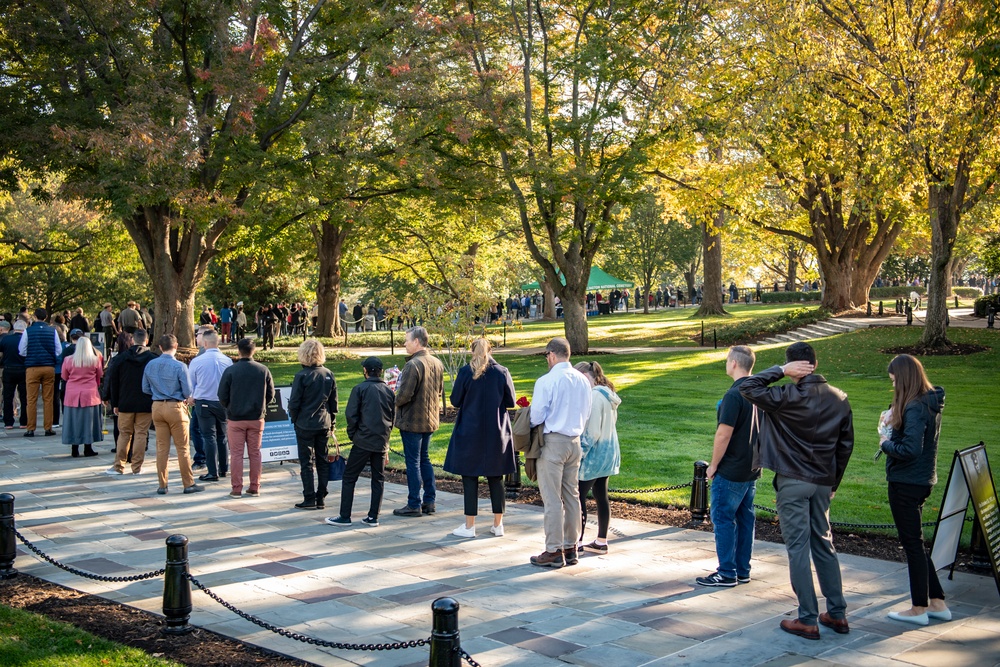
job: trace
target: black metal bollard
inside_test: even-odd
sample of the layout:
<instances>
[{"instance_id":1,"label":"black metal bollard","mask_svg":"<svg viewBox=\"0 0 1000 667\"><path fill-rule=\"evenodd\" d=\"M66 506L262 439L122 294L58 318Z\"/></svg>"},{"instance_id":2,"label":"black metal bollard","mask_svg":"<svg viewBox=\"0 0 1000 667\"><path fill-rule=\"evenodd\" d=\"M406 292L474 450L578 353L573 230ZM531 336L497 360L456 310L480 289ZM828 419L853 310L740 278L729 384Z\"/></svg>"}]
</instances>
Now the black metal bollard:
<instances>
[{"instance_id":1,"label":"black metal bollard","mask_svg":"<svg viewBox=\"0 0 1000 667\"><path fill-rule=\"evenodd\" d=\"M16 577L18 573L13 565L17 554L14 518L14 495L7 493L0 493L0 579L10 579Z\"/></svg>"},{"instance_id":2,"label":"black metal bollard","mask_svg":"<svg viewBox=\"0 0 1000 667\"><path fill-rule=\"evenodd\" d=\"M882 300L880 300L879 303L879 307L878 314L881 318L884 314L884 305Z\"/></svg>"},{"instance_id":3,"label":"black metal bollard","mask_svg":"<svg viewBox=\"0 0 1000 667\"><path fill-rule=\"evenodd\" d=\"M867 306L866 313L867 317L871 317L872 315L872 306L871 301L867 302Z\"/></svg>"},{"instance_id":4,"label":"black metal bollard","mask_svg":"<svg viewBox=\"0 0 1000 667\"><path fill-rule=\"evenodd\" d=\"M188 623L192 609L190 582L188 578L188 537L177 534L166 538L167 554L164 578L163 611L165 618L163 633L177 635L189 633L193 628Z\"/></svg>"},{"instance_id":5,"label":"black metal bollard","mask_svg":"<svg viewBox=\"0 0 1000 667\"><path fill-rule=\"evenodd\" d=\"M717 333L717 329L713 329L713 343L714 349L718 349Z\"/></svg>"},{"instance_id":6,"label":"black metal bollard","mask_svg":"<svg viewBox=\"0 0 1000 667\"><path fill-rule=\"evenodd\" d=\"M906 318L906 322L907 326L912 325L913 319L912 309L911 306L907 305L905 310Z\"/></svg>"},{"instance_id":7,"label":"black metal bollard","mask_svg":"<svg viewBox=\"0 0 1000 667\"><path fill-rule=\"evenodd\" d=\"M503 322L503 347L506 348L506 339L507 327L507 323L506 318Z\"/></svg>"},{"instance_id":8,"label":"black metal bollard","mask_svg":"<svg viewBox=\"0 0 1000 667\"><path fill-rule=\"evenodd\" d=\"M515 470L505 476L505 492L507 500L516 500L522 487L521 474L521 468L523 464L520 452L515 452Z\"/></svg>"},{"instance_id":9,"label":"black metal bollard","mask_svg":"<svg viewBox=\"0 0 1000 667\"><path fill-rule=\"evenodd\" d=\"M704 321L702 321L701 324L701 347L705 347L705 332Z\"/></svg>"},{"instance_id":10,"label":"black metal bollard","mask_svg":"<svg viewBox=\"0 0 1000 667\"><path fill-rule=\"evenodd\" d=\"M957 309L959 306L959 297L956 295L955 294L954 301L954 307Z\"/></svg>"},{"instance_id":11,"label":"black metal bollard","mask_svg":"<svg viewBox=\"0 0 1000 667\"><path fill-rule=\"evenodd\" d=\"M691 524L706 523L708 516L707 476L706 472L709 464L706 461L700 460L694 463L694 473L690 505L691 519Z\"/></svg>"},{"instance_id":12,"label":"black metal bollard","mask_svg":"<svg viewBox=\"0 0 1000 667\"><path fill-rule=\"evenodd\" d=\"M391 355L395 356L394 355L394 331L391 322L389 326L390 334L390 347Z\"/></svg>"},{"instance_id":13,"label":"black metal bollard","mask_svg":"<svg viewBox=\"0 0 1000 667\"><path fill-rule=\"evenodd\" d=\"M449 597L437 598L432 604L433 625L430 648L429 667L460 667L462 658L460 651L460 641L458 623L459 602Z\"/></svg>"},{"instance_id":14,"label":"black metal bollard","mask_svg":"<svg viewBox=\"0 0 1000 667\"><path fill-rule=\"evenodd\" d=\"M995 310L991 303L987 309L987 328L992 329L994 328L995 320Z\"/></svg>"}]
</instances>

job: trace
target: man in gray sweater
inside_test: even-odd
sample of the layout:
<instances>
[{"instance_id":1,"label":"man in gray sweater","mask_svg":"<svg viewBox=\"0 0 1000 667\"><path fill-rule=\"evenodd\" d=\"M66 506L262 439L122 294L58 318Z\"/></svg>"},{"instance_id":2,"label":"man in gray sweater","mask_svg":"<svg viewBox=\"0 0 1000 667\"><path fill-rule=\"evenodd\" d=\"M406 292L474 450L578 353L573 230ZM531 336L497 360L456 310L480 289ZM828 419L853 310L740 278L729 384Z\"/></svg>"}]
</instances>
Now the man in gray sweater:
<instances>
[{"instance_id":1,"label":"man in gray sweater","mask_svg":"<svg viewBox=\"0 0 1000 667\"><path fill-rule=\"evenodd\" d=\"M240 358L223 372L218 389L218 398L227 415L227 435L230 453L230 474L232 489L230 496L238 498L242 496L243 480L243 463L244 449L249 453L250 481L247 495L257 497L259 493L262 463L261 456L261 444L266 407L275 397L274 383L268 368L252 359L255 348L254 340L244 338L237 343Z\"/></svg>"}]
</instances>

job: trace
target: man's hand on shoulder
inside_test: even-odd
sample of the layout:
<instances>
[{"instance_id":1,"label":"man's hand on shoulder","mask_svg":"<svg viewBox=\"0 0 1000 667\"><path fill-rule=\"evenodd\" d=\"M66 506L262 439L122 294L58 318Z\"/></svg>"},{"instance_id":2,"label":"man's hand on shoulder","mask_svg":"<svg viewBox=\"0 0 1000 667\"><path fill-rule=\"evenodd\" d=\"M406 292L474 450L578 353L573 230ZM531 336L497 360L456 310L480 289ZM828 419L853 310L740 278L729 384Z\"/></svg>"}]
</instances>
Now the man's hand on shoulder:
<instances>
[{"instance_id":1,"label":"man's hand on shoulder","mask_svg":"<svg viewBox=\"0 0 1000 667\"><path fill-rule=\"evenodd\" d=\"M815 366L811 363L807 361L794 361L785 364L781 368L784 375L793 379L796 380L800 379L814 372Z\"/></svg>"}]
</instances>

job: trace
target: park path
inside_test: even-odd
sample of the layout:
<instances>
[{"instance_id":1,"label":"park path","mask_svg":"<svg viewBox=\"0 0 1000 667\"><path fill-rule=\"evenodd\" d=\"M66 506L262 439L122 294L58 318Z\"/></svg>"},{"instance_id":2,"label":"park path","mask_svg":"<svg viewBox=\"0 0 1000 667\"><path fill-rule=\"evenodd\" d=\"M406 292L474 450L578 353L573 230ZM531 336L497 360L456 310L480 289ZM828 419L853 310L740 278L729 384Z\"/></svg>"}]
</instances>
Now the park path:
<instances>
[{"instance_id":1,"label":"park path","mask_svg":"<svg viewBox=\"0 0 1000 667\"><path fill-rule=\"evenodd\" d=\"M390 509L404 503L405 487L388 484L381 527L336 529L323 524L323 513L292 510L301 496L296 466L267 464L260 498L230 499L227 484L210 484L204 493L183 496L173 460L169 495L155 495L156 477L151 466L143 475L112 478L100 475L110 462L106 442L95 459L71 459L57 438L0 438L0 491L14 493L17 524L22 534L52 556L84 570L107 575L128 575L162 568L165 537L178 532L190 537L190 572L214 592L244 610L298 632L334 641L377 643L427 638L431 630L430 601L445 594L459 600L462 645L484 666L549 667L570 664L595 667L626 667L680 665L723 667L849 666L854 667L1000 667L1000 597L992 579L961 573L943 583L956 620L919 628L885 620L885 613L908 605L905 565L852 556L841 556L852 631L843 636L824 630L821 641L808 641L780 632L777 624L795 610L781 545L757 542L751 583L732 589L699 588L692 582L715 568L713 536L706 532L614 519L610 554L585 554L576 567L541 571L526 560L542 549L542 513L537 506L509 504L505 537L452 538L449 534L462 520L462 497L440 492L435 516L412 519L393 517ZM285 639L247 623L197 591L193 593L193 624L321 665L426 666L427 648L371 653L326 650ZM15 565L23 572L157 613L161 610L162 579L112 585L84 580L35 559L22 547ZM369 496L363 478L354 507L364 510ZM335 508L340 496L335 483L327 503Z\"/></svg>"}]
</instances>

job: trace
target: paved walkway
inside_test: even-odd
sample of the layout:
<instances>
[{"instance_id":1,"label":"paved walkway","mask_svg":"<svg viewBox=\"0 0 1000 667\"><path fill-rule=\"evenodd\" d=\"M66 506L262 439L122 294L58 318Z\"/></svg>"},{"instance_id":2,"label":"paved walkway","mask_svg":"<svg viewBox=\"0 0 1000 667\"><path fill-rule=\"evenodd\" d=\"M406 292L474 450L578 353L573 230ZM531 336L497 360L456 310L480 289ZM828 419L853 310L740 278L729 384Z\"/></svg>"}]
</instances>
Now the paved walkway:
<instances>
[{"instance_id":1,"label":"paved walkway","mask_svg":"<svg viewBox=\"0 0 1000 667\"><path fill-rule=\"evenodd\" d=\"M505 537L454 538L448 534L463 521L460 496L439 493L437 515L413 519L392 517L391 508L404 504L405 488L388 484L381 527L337 529L322 524L324 513L291 510L301 495L295 466L268 464L260 498L230 499L227 484L211 484L205 493L183 496L173 460L169 495L157 496L155 473L111 479L100 474L109 464L108 443L101 444L99 458L71 459L56 438L23 439L17 430L0 442L0 490L16 494L17 523L22 533L50 555L85 570L108 575L133 574L163 567L166 535L180 532L191 539L191 573L225 599L253 614L296 631L335 641L374 643L427 638L431 630L430 601L445 594L459 600L462 645L484 666L549 667L568 664L605 667L652 665L864 667L1000 667L1000 596L991 579L962 573L944 583L956 620L920 628L886 620L885 613L908 605L906 566L853 556L841 556L852 631L845 637L823 629L821 641L807 641L779 631L778 622L794 613L783 546L757 543L751 583L732 590L694 587L694 578L714 570L715 558L711 534L617 519L609 555L585 554L578 565L555 571L535 568L526 559L542 549L542 515L538 507L513 504L508 508ZM426 666L427 649L366 653L329 651L286 640L252 625L195 591L193 624L322 665ZM22 548L15 564L22 572L160 613L162 580L108 585L78 578L35 559ZM367 507L368 492L361 483L355 507ZM339 489L333 484L330 505L338 503ZM482 501L483 520L488 527L488 503Z\"/></svg>"}]
</instances>

